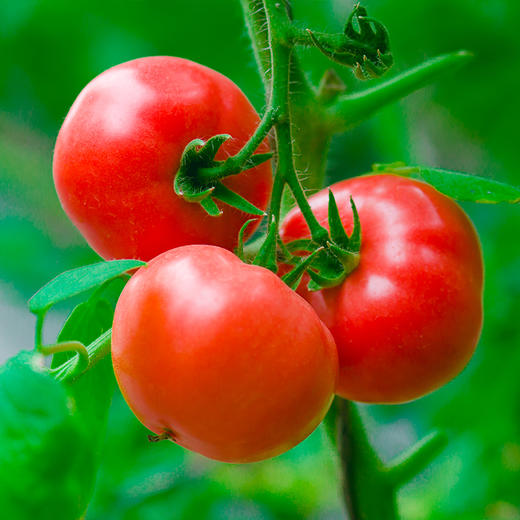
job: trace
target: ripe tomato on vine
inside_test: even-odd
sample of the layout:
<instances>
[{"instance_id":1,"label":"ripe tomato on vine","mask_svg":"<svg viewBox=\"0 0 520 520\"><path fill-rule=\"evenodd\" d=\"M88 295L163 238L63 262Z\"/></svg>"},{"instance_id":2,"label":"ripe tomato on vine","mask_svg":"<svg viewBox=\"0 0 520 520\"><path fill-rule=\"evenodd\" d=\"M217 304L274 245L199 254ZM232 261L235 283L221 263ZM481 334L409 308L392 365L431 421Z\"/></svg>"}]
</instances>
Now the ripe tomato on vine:
<instances>
[{"instance_id":1,"label":"ripe tomato on vine","mask_svg":"<svg viewBox=\"0 0 520 520\"><path fill-rule=\"evenodd\" d=\"M440 387L458 374L470 359L478 341L482 324L483 265L480 243L472 223L456 203L425 183L393 175L370 175L344 180L330 187L340 206L340 217L347 231L352 231L353 219L347 200L352 196L358 209L362 233L361 259L359 265L340 286L315 292L300 290L332 332L338 346L340 369L338 395L356 401L382 403L399 403L415 399ZM286 216L281 228L281 237L287 241L308 237L309 231L301 212L296 208ZM326 189L308 198L310 205L318 220L326 226L329 195Z\"/></svg>"},{"instance_id":2,"label":"ripe tomato on vine","mask_svg":"<svg viewBox=\"0 0 520 520\"><path fill-rule=\"evenodd\" d=\"M230 134L232 138L223 144L215 158L222 159L237 153L253 134L259 123L259 116L238 86L220 73L186 59L161 56L138 59L112 67L95 78L84 88L72 106L58 135L53 161L54 181L63 208L94 250L106 259L133 258L148 260L171 248L194 243L214 244L231 250L236 245L239 229L251 216L222 203L223 214L218 218L212 218L197 204L189 203L174 193L173 184L186 145L196 138L207 139L217 134ZM225 179L224 184L262 210L267 206L272 184L272 174L269 162ZM264 140L257 152L269 152L268 144ZM246 237L253 233L258 222L248 227Z\"/></svg>"},{"instance_id":3,"label":"ripe tomato on vine","mask_svg":"<svg viewBox=\"0 0 520 520\"><path fill-rule=\"evenodd\" d=\"M115 374L126 401L143 424L158 435L211 458L229 462L251 462L275 456L298 444L321 422L331 403L335 391L337 374L337 352L331 335L308 303L284 284L275 274L262 267L245 264L229 251L213 246L194 245L177 248L158 256L134 275L123 291L116 307L113 326L112 355Z\"/></svg>"}]
</instances>

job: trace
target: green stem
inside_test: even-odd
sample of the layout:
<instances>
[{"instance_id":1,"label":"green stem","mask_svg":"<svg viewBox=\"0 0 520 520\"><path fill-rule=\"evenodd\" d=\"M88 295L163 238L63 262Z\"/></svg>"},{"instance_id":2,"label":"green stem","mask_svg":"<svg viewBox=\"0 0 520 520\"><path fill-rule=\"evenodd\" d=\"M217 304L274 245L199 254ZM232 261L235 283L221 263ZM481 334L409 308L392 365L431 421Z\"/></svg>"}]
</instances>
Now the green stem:
<instances>
[{"instance_id":1,"label":"green stem","mask_svg":"<svg viewBox=\"0 0 520 520\"><path fill-rule=\"evenodd\" d=\"M424 469L446 446L448 442L447 436L443 433L439 432L434 432L422 439L388 464L386 468L389 480L398 488L410 480Z\"/></svg>"},{"instance_id":2,"label":"green stem","mask_svg":"<svg viewBox=\"0 0 520 520\"><path fill-rule=\"evenodd\" d=\"M49 355L53 355L58 353L69 352L75 352L78 356L79 363L85 369L88 365L89 359L89 355L87 349L84 344L78 341L71 340L73 341L66 341L58 343L51 345L40 346L39 351L45 356Z\"/></svg>"},{"instance_id":3,"label":"green stem","mask_svg":"<svg viewBox=\"0 0 520 520\"><path fill-rule=\"evenodd\" d=\"M338 408L337 420L338 432L338 445L342 469L343 483L343 495L349 519L354 520L398 520L395 495L393 488L386 478L384 467L370 442L357 405L351 402L338 398L336 400Z\"/></svg>"},{"instance_id":4,"label":"green stem","mask_svg":"<svg viewBox=\"0 0 520 520\"><path fill-rule=\"evenodd\" d=\"M202 180L215 180L232 175L238 174L242 172L248 161L253 155L264 140L277 120L278 114L276 107L267 109L254 133L239 152L235 155L230 157L222 164L216 167L210 168L203 168L199 169L199 174Z\"/></svg>"},{"instance_id":5,"label":"green stem","mask_svg":"<svg viewBox=\"0 0 520 520\"><path fill-rule=\"evenodd\" d=\"M262 80L267 85L270 79L271 63L271 57L268 37L267 20L263 0L241 0L241 4L243 9L244 17L249 34L254 54Z\"/></svg>"},{"instance_id":6,"label":"green stem","mask_svg":"<svg viewBox=\"0 0 520 520\"><path fill-rule=\"evenodd\" d=\"M313 241L321 245L325 245L329 240L329 232L317 220L312 210L305 194L302 186L295 172L287 180L287 182L303 216L309 228Z\"/></svg>"},{"instance_id":7,"label":"green stem","mask_svg":"<svg viewBox=\"0 0 520 520\"><path fill-rule=\"evenodd\" d=\"M329 234L315 218L298 177L295 162L295 150L303 156L307 164L316 165L318 172L309 172L316 182L314 187L319 187L323 178L324 158L332 134L348 126L350 120L365 116L383 103L387 103L424 84L434 75L453 66L448 58L419 68L368 91L368 95L340 96L334 104L318 98L307 82L293 53L294 42L308 44L308 32L304 35L293 29L284 0L242 1L256 56L268 87L268 110L277 110L277 118L274 124L276 135L276 168L268 220L269 232L254 263L275 262L274 252L285 184L289 187L309 227L313 241L328 248ZM404 478L423 467L431 455L436 452L435 442L427 441L412 452L412 456L420 459L409 460L409 454L387 469L370 443L358 405L337 398L338 443L342 465L344 499L351 520L397 520L396 490ZM290 86L294 77L303 87L301 92L290 92ZM296 282L300 273L296 272L288 281ZM316 139L312 132L323 135L323 139ZM271 51L268 57L264 52L266 47ZM314 158L309 160L309 149ZM314 150L310 145L318 142ZM461 62L459 57L450 60ZM300 132L300 127L308 133ZM267 25L267 42L265 31Z\"/></svg>"},{"instance_id":8,"label":"green stem","mask_svg":"<svg viewBox=\"0 0 520 520\"><path fill-rule=\"evenodd\" d=\"M354 126L374 113L381 108L433 82L442 74L455 69L467 63L473 57L468 51L459 51L459 52L443 55L432 59L370 89L357 93L338 97L334 103L328 108L336 132L342 132Z\"/></svg>"},{"instance_id":9,"label":"green stem","mask_svg":"<svg viewBox=\"0 0 520 520\"><path fill-rule=\"evenodd\" d=\"M47 312L47 308L45 310L38 312L36 316L35 335L35 348L38 350L43 343L43 328L45 317Z\"/></svg>"},{"instance_id":10,"label":"green stem","mask_svg":"<svg viewBox=\"0 0 520 520\"><path fill-rule=\"evenodd\" d=\"M294 168L292 153L292 146L290 132L289 91L289 68L291 49L285 45L283 36L280 37L280 30L283 31L282 13L280 11L279 5L271 0L264 0L264 7L268 25L268 31L269 45L271 52L272 74L269 98L271 103L271 107L277 107L279 116L275 125L277 150L275 175L269 213L269 223L274 219L277 226L280 218L280 213L283 190L289 171Z\"/></svg>"},{"instance_id":11,"label":"green stem","mask_svg":"<svg viewBox=\"0 0 520 520\"><path fill-rule=\"evenodd\" d=\"M295 165L297 170L306 172L304 183L306 188L319 189L323 182L325 167L325 158L332 133L328 121L326 123L327 114L322 105L317 102L315 90L309 82L296 55L293 51L290 55L289 73L291 120L291 125L297 130L293 136L295 151ZM271 44L269 38L269 23L263 0L240 0L243 10L246 23L252 43L254 53L261 75L266 87L266 99L268 107L272 105L272 71ZM276 2L282 4L275 13L276 18L274 30L277 35L284 34L290 34L293 29L290 15L290 3ZM276 149L276 142L272 140L272 148ZM314 121L312 125L307 124L310 120ZM287 37L282 36L283 40L287 41Z\"/></svg>"},{"instance_id":12,"label":"green stem","mask_svg":"<svg viewBox=\"0 0 520 520\"><path fill-rule=\"evenodd\" d=\"M287 21L282 13L286 13L282 5L274 0L265 0L265 8L267 14L272 67L272 93L271 98L272 106L279 109L279 119L275 125L277 141L277 165L270 210L270 218L274 218L275 222L279 223L283 190L284 184L288 184L295 197L297 203L300 207L311 232L312 238L320 245L328 240L328 232L318 222L311 209L297 175L293 157L293 145L291 133L291 114L289 102L289 84L292 48L287 42L285 32L288 26Z\"/></svg>"},{"instance_id":13,"label":"green stem","mask_svg":"<svg viewBox=\"0 0 520 520\"><path fill-rule=\"evenodd\" d=\"M419 473L443 450L448 440L444 434L436 432L427 436L395 459L389 464L385 465L370 442L359 405L336 397L338 445L342 467L344 499L350 520L398 520L398 516L396 495L399 488Z\"/></svg>"},{"instance_id":14,"label":"green stem","mask_svg":"<svg viewBox=\"0 0 520 520\"><path fill-rule=\"evenodd\" d=\"M112 329L109 329L86 347L86 350L88 354L88 368L90 368L110 353ZM77 379L84 371L81 366L78 366L76 358L71 358L62 365L51 371L57 380L71 382Z\"/></svg>"}]
</instances>

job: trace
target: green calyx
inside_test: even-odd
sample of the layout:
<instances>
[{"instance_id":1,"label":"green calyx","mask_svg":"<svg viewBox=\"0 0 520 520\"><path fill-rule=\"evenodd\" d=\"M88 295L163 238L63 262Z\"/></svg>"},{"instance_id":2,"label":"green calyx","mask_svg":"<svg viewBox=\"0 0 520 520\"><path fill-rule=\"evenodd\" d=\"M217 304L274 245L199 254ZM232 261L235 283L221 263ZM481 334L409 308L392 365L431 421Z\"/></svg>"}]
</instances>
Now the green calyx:
<instances>
[{"instance_id":1,"label":"green calyx","mask_svg":"<svg viewBox=\"0 0 520 520\"><path fill-rule=\"evenodd\" d=\"M215 217L221 215L222 211L216 202L218 200L249 214L263 216L265 213L235 192L226 187L220 180L225 177L239 173L244 169L252 168L268 160L273 156L269 153L252 155L244 159L241 164L236 164L233 156L226 161L216 161L215 157L222 144L232 137L227 134L218 134L205 142L199 138L188 143L182 155L180 167L174 178L174 192L188 202L200 204L209 215Z\"/></svg>"},{"instance_id":2,"label":"green calyx","mask_svg":"<svg viewBox=\"0 0 520 520\"><path fill-rule=\"evenodd\" d=\"M210 216L219 216L222 212L216 202L218 200L251 215L263 216L265 213L235 192L226 187L221 180L229 176L239 174L245 170L256 167L272 158L273 153L255 153L277 120L279 112L275 107L265 112L254 134L239 152L223 161L214 159L220 148L231 136L227 134L220 134L212 137L205 142L201 139L196 139L188 143L183 153L179 170L176 174L174 182L174 190L177 195L182 197L189 202L199 203Z\"/></svg>"},{"instance_id":3,"label":"green calyx","mask_svg":"<svg viewBox=\"0 0 520 520\"><path fill-rule=\"evenodd\" d=\"M393 64L393 57L390 51L389 38L386 28L375 19L367 17L366 9L357 4L354 8L348 19L343 33L335 34L319 33L306 29L311 44L331 60L342 65L353 68L355 76L361 80L377 78L384 74Z\"/></svg>"},{"instance_id":4,"label":"green calyx","mask_svg":"<svg viewBox=\"0 0 520 520\"><path fill-rule=\"evenodd\" d=\"M282 251L285 262L294 265L292 269L281 278L293 289L298 286L305 271L309 275L310 279L307 287L311 292L340 285L353 270L359 265L361 244L361 226L356 207L351 197L350 202L354 223L353 230L350 236L345 231L333 193L329 191L328 219L329 233L323 244L311 239L297 240L284 245ZM308 256L301 257L301 252L307 252Z\"/></svg>"}]
</instances>

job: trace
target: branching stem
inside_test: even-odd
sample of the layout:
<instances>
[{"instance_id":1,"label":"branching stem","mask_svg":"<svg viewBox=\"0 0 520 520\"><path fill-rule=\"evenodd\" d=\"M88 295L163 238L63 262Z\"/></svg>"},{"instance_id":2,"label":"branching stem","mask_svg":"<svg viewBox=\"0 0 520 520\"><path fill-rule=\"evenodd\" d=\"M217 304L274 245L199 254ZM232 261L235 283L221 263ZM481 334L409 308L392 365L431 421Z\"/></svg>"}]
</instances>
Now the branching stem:
<instances>
[{"instance_id":1,"label":"branching stem","mask_svg":"<svg viewBox=\"0 0 520 520\"><path fill-rule=\"evenodd\" d=\"M298 28L293 24L287 0L241 0L256 56L267 90L267 109L258 131L258 137L250 146L246 146L235 158L245 157L253 146L261 142L265 125L272 124L277 132L274 144L276 168L268 218L269 231L255 262L273 262L270 252L274 243L280 219L285 185L289 188L308 225L313 242L318 246L329 247L329 232L318 221L312 211L297 173L295 159L298 153L307 156L299 165L316 165L316 169L309 172L310 186L319 188L323 178L325 157L330 138L334 133L342 131L370 115L378 108L409 93L433 80L438 74L457 66L467 59L467 53L458 53L437 58L363 93L322 98L309 85L294 53L294 46L315 44L309 31ZM353 403L337 398L338 444L342 466L344 500L350 520L394 520L398 518L396 496L397 489L425 467L444 445L444 439L434 435L426 438L388 466L384 464L370 442L359 407ZM344 35L327 35L328 43L344 44ZM354 52L363 52L361 43L352 41ZM297 85L296 93L289 90L293 82ZM309 131L307 122L311 117L313 130ZM295 123L299 129L293 137ZM293 278L297 279L300 273L295 271Z\"/></svg>"},{"instance_id":2,"label":"branching stem","mask_svg":"<svg viewBox=\"0 0 520 520\"><path fill-rule=\"evenodd\" d=\"M278 110L279 118L275 125L277 141L277 164L270 210L270 217L279 222L283 189L286 183L291 190L302 212L311 232L312 237L318 244L324 244L328 237L328 231L319 224L310 207L297 175L294 163L293 142L291 134L291 116L289 92L289 82L291 74L291 61L292 47L287 36L289 21L287 12L281 3L274 0L264 0L268 23L268 33L271 52L272 73L271 88L271 109Z\"/></svg>"},{"instance_id":3,"label":"branching stem","mask_svg":"<svg viewBox=\"0 0 520 520\"><path fill-rule=\"evenodd\" d=\"M276 107L270 107L264 114L260 123L254 133L241 150L235 155L230 157L222 164L216 167L210 168L200 168L199 173L202 179L214 180L229 176L238 174L247 168L247 163L261 144L268 134L278 118L278 111Z\"/></svg>"}]
</instances>

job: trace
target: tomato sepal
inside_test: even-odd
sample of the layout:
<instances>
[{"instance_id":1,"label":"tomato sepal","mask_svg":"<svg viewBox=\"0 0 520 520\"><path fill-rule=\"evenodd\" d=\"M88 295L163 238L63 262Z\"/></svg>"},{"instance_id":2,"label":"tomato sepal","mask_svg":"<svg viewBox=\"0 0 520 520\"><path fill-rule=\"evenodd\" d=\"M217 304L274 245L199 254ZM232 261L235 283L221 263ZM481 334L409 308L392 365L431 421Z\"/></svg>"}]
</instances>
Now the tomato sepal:
<instances>
[{"instance_id":1,"label":"tomato sepal","mask_svg":"<svg viewBox=\"0 0 520 520\"><path fill-rule=\"evenodd\" d=\"M195 139L188 143L182 155L180 167L174 179L174 192L188 202L197 203L212 217L218 217L223 213L215 201L219 200L245 213L262 216L266 213L235 192L231 190L219 181L220 176L202 175L201 170L211 171L211 169L225 163L225 161L216 161L215 157L221 146L232 137L228 134L218 134L205 141L201 139ZM247 162L247 168L252 168L270 159L272 155L271 153L252 155Z\"/></svg>"},{"instance_id":2,"label":"tomato sepal","mask_svg":"<svg viewBox=\"0 0 520 520\"><path fill-rule=\"evenodd\" d=\"M345 279L347 275L342 263L328 251L324 250L319 256L317 260L313 263L312 268L307 271L311 279L307 286L308 290L312 292L327 288L331 288L340 285Z\"/></svg>"},{"instance_id":3,"label":"tomato sepal","mask_svg":"<svg viewBox=\"0 0 520 520\"><path fill-rule=\"evenodd\" d=\"M324 248L322 247L316 250L308 256L297 263L294 268L282 277L282 281L288 285L291 289L296 290L301 282L303 276L315 258Z\"/></svg>"},{"instance_id":4,"label":"tomato sepal","mask_svg":"<svg viewBox=\"0 0 520 520\"><path fill-rule=\"evenodd\" d=\"M309 29L306 30L311 44L329 59L341 65L351 67L357 79L364 80L381 77L393 64L393 57L390 50L388 31L380 22L372 18L367 17L367 10L358 4L354 8L347 21L343 33L339 34L331 34L314 32ZM356 21L358 30L354 25Z\"/></svg>"},{"instance_id":5,"label":"tomato sepal","mask_svg":"<svg viewBox=\"0 0 520 520\"><path fill-rule=\"evenodd\" d=\"M268 232L252 264L262 266L277 274L278 268L276 256L278 239L278 232L276 219L275 221L274 217L269 225Z\"/></svg>"}]
</instances>

